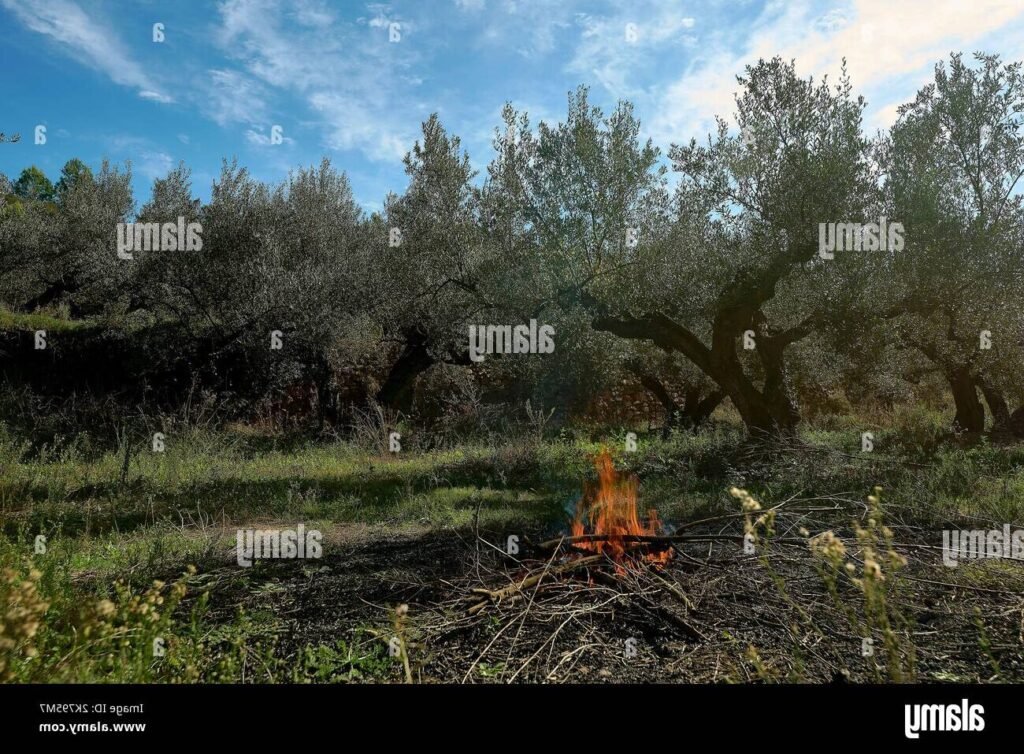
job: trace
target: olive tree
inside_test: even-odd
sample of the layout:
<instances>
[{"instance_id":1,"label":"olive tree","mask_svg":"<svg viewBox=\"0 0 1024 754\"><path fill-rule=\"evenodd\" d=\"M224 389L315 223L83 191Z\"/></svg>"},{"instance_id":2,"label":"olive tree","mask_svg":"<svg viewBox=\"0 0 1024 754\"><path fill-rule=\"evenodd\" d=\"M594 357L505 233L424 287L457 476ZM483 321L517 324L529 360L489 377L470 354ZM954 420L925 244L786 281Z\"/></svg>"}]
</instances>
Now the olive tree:
<instances>
[{"instance_id":1,"label":"olive tree","mask_svg":"<svg viewBox=\"0 0 1024 754\"><path fill-rule=\"evenodd\" d=\"M887 197L893 215L901 219L906 228L907 248L902 254L890 256L876 278L880 282L875 298L892 325L896 342L915 351L945 378L955 404L954 429L975 432L985 429L985 413L978 393L983 397L997 426L1005 425L1010 417L1006 389L1014 387L1022 357L1019 302L1024 290L1024 256L1022 252L1024 209L1019 187L1024 171L1024 88L1020 63L1003 64L997 56L978 54L973 68L958 54L935 67L934 81L920 90L913 101L901 107L884 151Z\"/></svg>"},{"instance_id":2,"label":"olive tree","mask_svg":"<svg viewBox=\"0 0 1024 754\"><path fill-rule=\"evenodd\" d=\"M865 220L870 206L874 177L868 142L860 132L864 100L853 97L846 76L836 85L797 78L794 66L777 59L749 68L736 104L743 137L731 136L724 120L706 143L672 147L670 158L681 179L673 201L668 203L657 148L639 140L640 125L625 102L608 118L587 103L585 90L572 97L567 121L533 136L522 119L507 118L507 126L519 132L507 150L506 162L515 166L503 186L521 208L524 232L537 239L540 285L564 305L585 305L593 314L593 327L626 339L645 341L688 359L717 390L729 397L749 429L792 431L800 417L786 369L785 349L839 315L843 289L862 261L851 256L827 261L819 257L818 223Z\"/></svg>"}]
</instances>

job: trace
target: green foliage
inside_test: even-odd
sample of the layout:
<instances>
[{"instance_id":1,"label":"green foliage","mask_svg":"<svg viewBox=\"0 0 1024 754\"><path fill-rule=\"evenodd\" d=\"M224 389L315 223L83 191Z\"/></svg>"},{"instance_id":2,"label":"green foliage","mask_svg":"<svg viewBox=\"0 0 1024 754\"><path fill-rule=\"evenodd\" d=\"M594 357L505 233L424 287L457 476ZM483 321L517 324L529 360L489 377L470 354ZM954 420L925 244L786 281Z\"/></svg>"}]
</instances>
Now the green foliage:
<instances>
[{"instance_id":1,"label":"green foliage","mask_svg":"<svg viewBox=\"0 0 1024 754\"><path fill-rule=\"evenodd\" d=\"M61 176L55 188L55 195L63 199L79 185L87 185L93 181L93 175L91 170L84 162L77 158L73 158L66 163L62 169Z\"/></svg>"},{"instance_id":2,"label":"green foliage","mask_svg":"<svg viewBox=\"0 0 1024 754\"><path fill-rule=\"evenodd\" d=\"M369 640L358 643L339 640L333 645L305 646L302 655L302 666L297 671L294 682L334 683L343 682L364 682L389 678L394 668L394 660L388 656L387 646L372 636Z\"/></svg>"},{"instance_id":3,"label":"green foliage","mask_svg":"<svg viewBox=\"0 0 1024 754\"><path fill-rule=\"evenodd\" d=\"M52 201L55 195L55 190L53 184L37 166L32 166L23 170L13 187L15 195L23 199L33 201Z\"/></svg>"}]
</instances>

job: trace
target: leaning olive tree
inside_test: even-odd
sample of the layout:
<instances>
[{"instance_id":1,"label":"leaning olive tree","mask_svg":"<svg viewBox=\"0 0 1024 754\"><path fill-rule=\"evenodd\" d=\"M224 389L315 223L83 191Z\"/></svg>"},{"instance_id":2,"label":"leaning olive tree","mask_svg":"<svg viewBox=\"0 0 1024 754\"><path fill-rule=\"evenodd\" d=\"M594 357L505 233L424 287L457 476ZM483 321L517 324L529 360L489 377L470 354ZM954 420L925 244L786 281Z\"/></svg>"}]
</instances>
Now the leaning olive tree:
<instances>
[{"instance_id":1,"label":"leaning olive tree","mask_svg":"<svg viewBox=\"0 0 1024 754\"><path fill-rule=\"evenodd\" d=\"M978 391L988 405L995 426L1005 425L1010 418L1006 391L1014 387L1022 356L1019 302L1024 292L1024 256L1022 250L1024 211L1020 189L1024 168L1024 84L1020 63L1003 64L997 56L978 54L973 68L958 54L936 66L934 81L921 89L913 101L903 106L883 150L888 204L906 228L907 249L888 258L875 279L880 283L874 297L891 326L897 343L912 349L945 378L955 404L954 429L978 433L985 428L985 413Z\"/></svg>"}]
</instances>

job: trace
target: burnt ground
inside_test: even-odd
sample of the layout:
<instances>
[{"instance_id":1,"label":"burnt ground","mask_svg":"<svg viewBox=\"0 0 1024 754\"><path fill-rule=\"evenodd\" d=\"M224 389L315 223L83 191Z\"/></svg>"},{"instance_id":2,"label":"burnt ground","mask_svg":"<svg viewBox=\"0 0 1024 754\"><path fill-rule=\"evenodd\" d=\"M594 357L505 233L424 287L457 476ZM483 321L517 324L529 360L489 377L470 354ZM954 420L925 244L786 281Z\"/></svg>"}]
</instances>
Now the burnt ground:
<instances>
[{"instance_id":1,"label":"burnt ground","mask_svg":"<svg viewBox=\"0 0 1024 754\"><path fill-rule=\"evenodd\" d=\"M407 678L400 657L388 657L388 642L398 635L407 653L410 677L417 682L473 683L772 682L865 682L905 680L928 682L1024 682L1024 563L988 559L946 568L934 543L915 542L913 530L896 531L897 551L907 558L907 567L884 580L885 612L873 611L873 629L865 628L865 597L852 581L842 576L835 597L826 587L817 558L791 534L759 547L755 555L742 554L740 525L716 523L688 528L686 535L733 536L734 540L678 543L672 560L662 570L639 564L622 572L607 561L559 573L583 555L539 548L546 531L526 532L515 558L503 553L507 533L467 529L387 531L381 527L343 527L327 535L331 545L319 561L265 561L246 571L232 564L201 571L194 587L211 591L212 617L229 617L242 605L250 613L273 616L276 654L297 657L308 647L333 646L342 640L357 653L381 658L382 672L359 681L402 682ZM485 596L531 576L544 575L540 582L498 601ZM856 540L846 531L847 555L856 564L859 556ZM863 636L873 637L872 655L865 658ZM880 625L884 615L892 627L888 640ZM405 616L395 613L399 605L409 606Z\"/></svg>"}]
</instances>

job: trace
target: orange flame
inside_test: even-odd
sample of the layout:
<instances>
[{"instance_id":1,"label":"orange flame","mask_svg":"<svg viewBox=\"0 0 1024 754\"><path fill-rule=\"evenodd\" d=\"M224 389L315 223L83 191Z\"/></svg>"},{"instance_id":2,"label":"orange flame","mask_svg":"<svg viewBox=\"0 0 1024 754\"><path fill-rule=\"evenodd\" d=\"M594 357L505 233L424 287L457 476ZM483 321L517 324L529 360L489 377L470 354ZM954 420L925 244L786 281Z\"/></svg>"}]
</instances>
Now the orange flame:
<instances>
[{"instance_id":1,"label":"orange flame","mask_svg":"<svg viewBox=\"0 0 1024 754\"><path fill-rule=\"evenodd\" d=\"M589 533L601 538L575 542L577 548L607 555L620 567L629 560L641 558L651 563L664 564L671 558L671 550L652 551L641 543L627 538L633 536L656 536L662 527L655 510L649 510L646 525L640 521L637 503L638 481L635 476L617 474L609 451L603 450L596 459L598 481L596 485L585 483L583 496L578 505L571 529L572 537L582 537Z\"/></svg>"}]
</instances>

